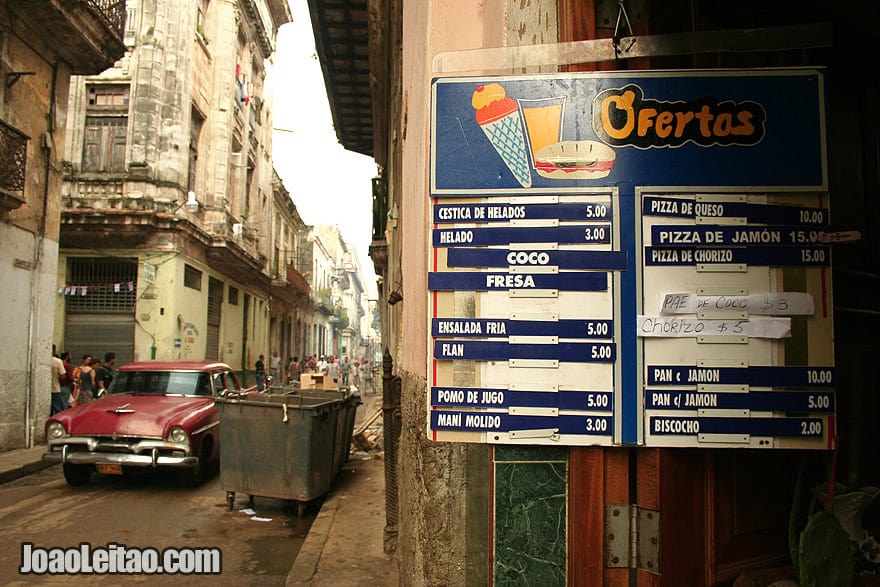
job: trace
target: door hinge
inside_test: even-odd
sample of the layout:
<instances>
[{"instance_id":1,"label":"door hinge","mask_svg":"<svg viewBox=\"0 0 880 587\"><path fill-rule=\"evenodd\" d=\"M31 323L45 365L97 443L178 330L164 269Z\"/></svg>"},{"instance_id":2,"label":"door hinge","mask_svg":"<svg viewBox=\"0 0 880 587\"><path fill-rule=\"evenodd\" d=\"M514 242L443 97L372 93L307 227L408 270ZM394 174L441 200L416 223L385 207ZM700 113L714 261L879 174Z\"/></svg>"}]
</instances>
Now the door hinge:
<instances>
[{"instance_id":1,"label":"door hinge","mask_svg":"<svg viewBox=\"0 0 880 587\"><path fill-rule=\"evenodd\" d=\"M660 511L642 508L629 504L605 505L605 566L611 568L627 568L639 569L658 574L660 573L660 545L659 541Z\"/></svg>"}]
</instances>

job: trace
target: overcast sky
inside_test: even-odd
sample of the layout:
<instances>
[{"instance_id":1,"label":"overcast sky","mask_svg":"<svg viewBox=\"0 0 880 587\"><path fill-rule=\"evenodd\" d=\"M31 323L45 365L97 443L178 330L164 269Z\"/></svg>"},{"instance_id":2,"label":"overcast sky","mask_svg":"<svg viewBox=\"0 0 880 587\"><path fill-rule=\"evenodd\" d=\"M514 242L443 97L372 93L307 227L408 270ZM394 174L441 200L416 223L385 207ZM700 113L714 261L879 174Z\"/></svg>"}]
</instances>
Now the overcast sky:
<instances>
[{"instance_id":1,"label":"overcast sky","mask_svg":"<svg viewBox=\"0 0 880 587\"><path fill-rule=\"evenodd\" d=\"M304 221L309 225L324 224L338 226L345 241L355 245L359 256L364 283L369 297L376 298L376 278L368 252L372 231L372 209L371 180L376 174L376 166L372 158L344 150L339 143L334 130L319 62L316 56L310 18L306 0L290 0L294 22L282 26L279 31L273 70L266 84L274 87L273 132L273 159L275 168L290 192Z\"/></svg>"}]
</instances>

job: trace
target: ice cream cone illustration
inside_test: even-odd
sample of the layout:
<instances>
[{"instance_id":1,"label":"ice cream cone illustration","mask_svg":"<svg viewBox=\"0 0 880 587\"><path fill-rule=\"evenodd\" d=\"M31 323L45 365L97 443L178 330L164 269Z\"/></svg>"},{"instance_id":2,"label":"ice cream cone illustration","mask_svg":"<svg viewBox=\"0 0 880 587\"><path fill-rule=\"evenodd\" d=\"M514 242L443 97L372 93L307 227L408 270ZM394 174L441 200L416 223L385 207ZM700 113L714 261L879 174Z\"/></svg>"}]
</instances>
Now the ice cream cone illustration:
<instances>
[{"instance_id":1,"label":"ice cream cone illustration","mask_svg":"<svg viewBox=\"0 0 880 587\"><path fill-rule=\"evenodd\" d=\"M526 144L518 108L517 102L507 96L504 88L500 84L493 83L477 86L472 97L472 105L476 111L476 120L490 142L518 182L524 187L531 187L531 176Z\"/></svg>"}]
</instances>

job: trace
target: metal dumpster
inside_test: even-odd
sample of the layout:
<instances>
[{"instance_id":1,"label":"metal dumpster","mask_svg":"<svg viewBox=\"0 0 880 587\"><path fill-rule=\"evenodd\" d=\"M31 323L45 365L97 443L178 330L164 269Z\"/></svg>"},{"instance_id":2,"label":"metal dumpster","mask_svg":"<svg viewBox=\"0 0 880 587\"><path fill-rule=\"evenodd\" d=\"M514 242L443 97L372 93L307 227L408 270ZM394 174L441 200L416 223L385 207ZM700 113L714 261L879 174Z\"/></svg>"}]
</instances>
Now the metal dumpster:
<instances>
[{"instance_id":1,"label":"metal dumpster","mask_svg":"<svg viewBox=\"0 0 880 587\"><path fill-rule=\"evenodd\" d=\"M257 496L298 501L298 513L302 516L307 502L326 493L348 456L357 406L361 403L360 396L339 392L309 390L304 392L251 394L221 398L216 401L220 411L220 482L227 492L227 504L232 510L236 492L246 493L251 500Z\"/></svg>"}]
</instances>

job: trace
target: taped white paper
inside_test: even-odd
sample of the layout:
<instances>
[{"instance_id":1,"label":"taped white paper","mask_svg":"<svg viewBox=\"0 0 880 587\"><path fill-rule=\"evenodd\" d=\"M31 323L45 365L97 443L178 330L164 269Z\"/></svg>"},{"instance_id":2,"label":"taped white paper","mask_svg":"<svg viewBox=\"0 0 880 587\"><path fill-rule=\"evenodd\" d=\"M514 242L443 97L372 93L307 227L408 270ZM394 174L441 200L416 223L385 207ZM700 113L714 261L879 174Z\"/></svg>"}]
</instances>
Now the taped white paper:
<instances>
[{"instance_id":1,"label":"taped white paper","mask_svg":"<svg viewBox=\"0 0 880 587\"><path fill-rule=\"evenodd\" d=\"M791 337L791 318L781 318L759 317L744 320L736 319L721 320L662 316L643 316L639 315L637 328L639 337L691 338L701 336L729 336L777 339Z\"/></svg>"},{"instance_id":2,"label":"taped white paper","mask_svg":"<svg viewBox=\"0 0 880 587\"><path fill-rule=\"evenodd\" d=\"M768 292L748 295L699 295L695 293L672 293L664 294L661 301L661 308L660 313L664 315L685 314L694 314L698 312L732 312L736 311L759 315L813 315L815 310L813 296L807 293L795 292L787 292L775 293Z\"/></svg>"}]
</instances>

